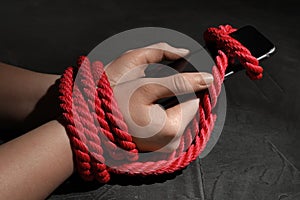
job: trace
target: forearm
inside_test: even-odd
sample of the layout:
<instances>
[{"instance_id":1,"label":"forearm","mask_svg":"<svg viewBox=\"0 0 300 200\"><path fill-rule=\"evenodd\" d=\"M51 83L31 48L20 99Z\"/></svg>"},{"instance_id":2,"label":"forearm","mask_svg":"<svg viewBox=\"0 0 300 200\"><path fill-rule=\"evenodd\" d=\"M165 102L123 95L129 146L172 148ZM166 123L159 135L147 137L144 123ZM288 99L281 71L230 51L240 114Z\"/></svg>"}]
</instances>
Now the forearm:
<instances>
[{"instance_id":1,"label":"forearm","mask_svg":"<svg viewBox=\"0 0 300 200\"><path fill-rule=\"evenodd\" d=\"M73 173L73 166L72 153L68 137L64 128L58 121L52 121L22 136L0 146L0 190L1 198L6 199L44 199L67 178Z\"/></svg>"},{"instance_id":2,"label":"forearm","mask_svg":"<svg viewBox=\"0 0 300 200\"><path fill-rule=\"evenodd\" d=\"M60 77L56 75L39 73L13 66L2 63L0 63L0 123L2 124L2 128L10 128L25 124L30 128L32 128L31 124L34 122L38 124L38 120L42 123L48 120L54 115L58 108L57 89L53 88L55 81ZM7 127L3 127L4 124Z\"/></svg>"}]
</instances>

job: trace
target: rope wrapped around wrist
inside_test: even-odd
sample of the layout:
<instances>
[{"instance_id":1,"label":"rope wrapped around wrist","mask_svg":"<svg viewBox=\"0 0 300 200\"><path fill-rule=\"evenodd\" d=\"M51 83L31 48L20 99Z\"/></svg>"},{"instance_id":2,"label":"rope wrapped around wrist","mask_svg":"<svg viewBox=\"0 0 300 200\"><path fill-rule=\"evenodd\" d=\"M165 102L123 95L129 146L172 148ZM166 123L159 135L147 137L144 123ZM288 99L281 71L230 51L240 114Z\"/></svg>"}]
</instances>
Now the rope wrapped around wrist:
<instances>
[{"instance_id":1,"label":"rope wrapped around wrist","mask_svg":"<svg viewBox=\"0 0 300 200\"><path fill-rule=\"evenodd\" d=\"M214 43L218 51L215 60L216 65L212 69L212 73L214 77L214 81L210 88L200 93L199 96L201 99L198 112L185 131L181 139L179 147L174 152L166 154L161 159L153 161L145 161L139 159L139 151L133 141L126 124L115 100L113 95L113 91L108 80L101 62L97 61L91 63L89 59L83 56L79 57L76 67L68 67L63 74L61 78L59 87L62 115L61 121L67 130L73 152L76 169L80 175L85 180L90 181L95 179L102 183L107 183L110 179L111 174L125 174L129 176L137 176L158 175L170 173L183 169L190 163L196 159L203 150L209 138L217 116L211 111L216 105L228 64L228 60L238 59L245 69L251 79L258 79L262 77L262 69L258 64L258 62L245 47L236 40L228 35L236 30L229 25L225 25L217 28L209 28L204 34L204 38L207 44ZM116 161L107 165L107 159Z\"/></svg>"}]
</instances>

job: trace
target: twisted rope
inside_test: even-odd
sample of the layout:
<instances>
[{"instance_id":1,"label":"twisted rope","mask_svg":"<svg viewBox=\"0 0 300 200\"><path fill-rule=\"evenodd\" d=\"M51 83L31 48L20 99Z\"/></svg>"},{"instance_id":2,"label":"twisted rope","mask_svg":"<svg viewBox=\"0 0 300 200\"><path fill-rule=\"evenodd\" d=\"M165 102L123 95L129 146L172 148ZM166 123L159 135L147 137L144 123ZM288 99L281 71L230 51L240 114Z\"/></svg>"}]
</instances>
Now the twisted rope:
<instances>
[{"instance_id":1,"label":"twisted rope","mask_svg":"<svg viewBox=\"0 0 300 200\"><path fill-rule=\"evenodd\" d=\"M62 75L59 88L62 113L62 122L65 126L69 137L73 152L76 165L76 169L82 178L88 181L95 179L102 183L109 182L111 174L125 174L131 176L138 176L157 175L171 173L184 168L190 163L195 160L205 147L213 128L217 116L211 112L216 105L229 61L236 59L243 65L251 79L258 79L262 77L262 69L258 64L258 62L245 47L229 35L229 34L237 30L228 25L215 28L209 28L204 34L204 38L207 44L214 44L218 50L215 59L216 64L212 69L212 73L214 77L214 81L209 89L200 93L199 96L201 99L198 112L185 131L181 139L178 149L171 153L165 155L159 159L144 161L139 158L139 151L128 132L128 128L119 109L116 101L113 96L113 91L108 80L101 62L97 61L91 63L89 59L83 56L79 57L78 62L76 67L68 67Z\"/></svg>"}]
</instances>

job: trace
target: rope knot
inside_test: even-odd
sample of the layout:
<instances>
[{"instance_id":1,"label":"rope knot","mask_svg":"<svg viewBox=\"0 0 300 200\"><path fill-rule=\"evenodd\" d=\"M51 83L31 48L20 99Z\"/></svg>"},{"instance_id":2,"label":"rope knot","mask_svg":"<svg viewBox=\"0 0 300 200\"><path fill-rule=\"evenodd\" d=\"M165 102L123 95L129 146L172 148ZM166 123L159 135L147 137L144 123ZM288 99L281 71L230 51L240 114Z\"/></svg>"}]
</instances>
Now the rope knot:
<instances>
[{"instance_id":1,"label":"rope knot","mask_svg":"<svg viewBox=\"0 0 300 200\"><path fill-rule=\"evenodd\" d=\"M235 31L238 30L229 25L222 25L217 28L209 28L205 31L204 35L204 39L207 45L212 45L217 49L223 51L228 57L232 64L236 58L242 66L246 69L246 74L253 80L262 78L263 69L259 64L258 60L253 56L252 56L251 52L238 41L229 35Z\"/></svg>"},{"instance_id":2,"label":"rope knot","mask_svg":"<svg viewBox=\"0 0 300 200\"><path fill-rule=\"evenodd\" d=\"M218 51L215 59L216 65L212 70L214 81L210 89L198 94L201 99L198 112L185 131L180 142L179 148L173 152L168 154L159 154L158 158L147 160L140 158L141 152L137 148L119 109L107 76L106 75L103 64L99 61L91 62L87 56L79 56L76 67L68 67L62 75L60 80L59 91L60 106L62 111L61 123L65 125L73 152L76 169L80 175L85 180L90 181L95 179L102 183L106 183L110 180L111 174L122 174L130 176L139 176L158 175L175 172L184 168L190 163L195 160L205 147L213 128L217 116L211 112L216 105L217 99L221 91L221 87L225 76L225 71L228 66L228 58L237 57L246 69L248 74L253 80L262 77L262 68L258 65L258 61L252 56L250 52L237 41L231 38L229 34L236 30L229 25L225 25L218 28L209 28L204 34L204 38L207 43L216 43Z\"/></svg>"}]
</instances>

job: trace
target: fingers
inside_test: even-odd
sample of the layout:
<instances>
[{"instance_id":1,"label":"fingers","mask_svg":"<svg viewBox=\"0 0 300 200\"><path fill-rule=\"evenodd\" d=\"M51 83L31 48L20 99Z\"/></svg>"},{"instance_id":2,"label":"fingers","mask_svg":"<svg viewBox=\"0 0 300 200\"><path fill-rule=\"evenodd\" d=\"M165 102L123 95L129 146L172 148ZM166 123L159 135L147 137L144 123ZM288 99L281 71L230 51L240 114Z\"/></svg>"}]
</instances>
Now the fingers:
<instances>
[{"instance_id":1,"label":"fingers","mask_svg":"<svg viewBox=\"0 0 300 200\"><path fill-rule=\"evenodd\" d=\"M106 73L110 81L112 86L120 83L139 78L145 76L144 71L148 64L153 63L158 63L165 59L170 60L175 60L185 56L189 53L189 50L180 48L173 47L166 43L159 43L142 48L132 50L125 53L111 63L106 67Z\"/></svg>"},{"instance_id":2,"label":"fingers","mask_svg":"<svg viewBox=\"0 0 300 200\"><path fill-rule=\"evenodd\" d=\"M155 63L159 62L165 59L168 60L175 60L185 56L189 53L189 50L182 48L176 48L166 43L156 43L158 44L151 45L142 49L139 50L143 51L138 53L141 53L139 62L144 64Z\"/></svg>"},{"instance_id":3,"label":"fingers","mask_svg":"<svg viewBox=\"0 0 300 200\"><path fill-rule=\"evenodd\" d=\"M160 149L160 151L165 152L170 152L174 151L178 147L180 142L180 138L183 134L186 128L197 113L199 105L199 99L194 99L182 103L170 108L166 110L167 119L164 127L161 132L164 136L169 138L169 141L167 145Z\"/></svg>"},{"instance_id":4,"label":"fingers","mask_svg":"<svg viewBox=\"0 0 300 200\"><path fill-rule=\"evenodd\" d=\"M132 107L130 111L131 115L133 118L133 122L139 124L144 130L139 129L134 126L130 126L135 128L131 131L137 133L134 136L139 148L148 151L173 152L177 148L180 142L180 138L188 125L198 111L199 99L193 99L179 104L166 110L156 104L153 104L157 99L162 98L176 94L176 95L180 94L191 93L207 88L212 83L213 79L212 75L207 73L184 73L162 78L145 78L119 85L122 86L134 85L134 87L130 89L132 95L130 99ZM144 105L145 108L152 108L147 111L147 115L141 112L137 105Z\"/></svg>"},{"instance_id":5,"label":"fingers","mask_svg":"<svg viewBox=\"0 0 300 200\"><path fill-rule=\"evenodd\" d=\"M184 94L191 93L202 90L208 88L213 81L213 77L211 74L202 72L204 73L184 73L173 75L168 77L160 78L146 78L140 81L143 82L139 88L138 88L136 93L137 97L146 101L145 103L152 103L159 99L171 96Z\"/></svg>"},{"instance_id":6,"label":"fingers","mask_svg":"<svg viewBox=\"0 0 300 200\"><path fill-rule=\"evenodd\" d=\"M193 99L177 105L164 111L161 107L157 105L153 105L148 109L150 119L150 123L145 126L139 127L135 126L135 129L132 129L132 131L137 133L133 137L139 149L143 149L143 151L149 151L170 152L174 151L178 146L180 142L180 138L188 125L198 111L199 99Z\"/></svg>"}]
</instances>

